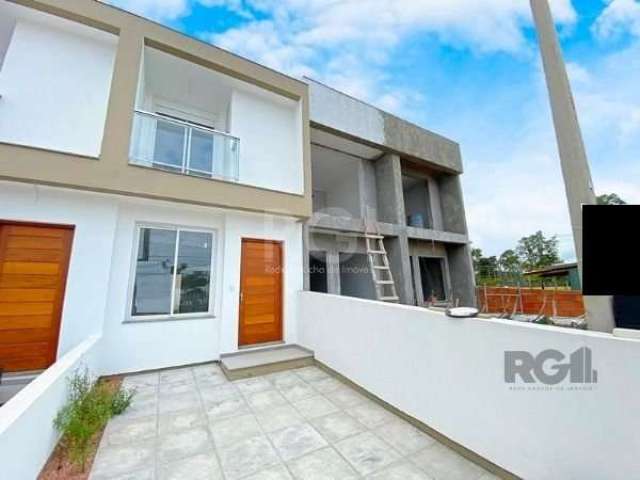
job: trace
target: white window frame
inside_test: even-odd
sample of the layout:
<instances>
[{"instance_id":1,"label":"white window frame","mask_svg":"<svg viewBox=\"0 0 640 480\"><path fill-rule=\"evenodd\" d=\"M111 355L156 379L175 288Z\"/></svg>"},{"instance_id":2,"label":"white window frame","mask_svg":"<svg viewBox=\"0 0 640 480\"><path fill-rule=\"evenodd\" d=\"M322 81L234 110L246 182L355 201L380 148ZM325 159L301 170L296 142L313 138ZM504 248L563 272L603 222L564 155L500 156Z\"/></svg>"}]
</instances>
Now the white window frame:
<instances>
[{"instance_id":1,"label":"white window frame","mask_svg":"<svg viewBox=\"0 0 640 480\"><path fill-rule=\"evenodd\" d=\"M127 310L124 323L130 323L156 321L181 320L207 318L215 317L214 310L215 306L216 280L216 254L218 235L217 229L179 225L142 222L135 224L135 231L132 252L130 275L126 308ZM141 233L144 228L152 229L176 231L176 243L174 251L174 264L170 298L170 312L165 314L139 315L133 315L133 295L137 270L138 251ZM211 234L211 247L209 293L209 303L207 312L174 313L175 290L177 271L176 267L179 245L180 231Z\"/></svg>"}]
</instances>

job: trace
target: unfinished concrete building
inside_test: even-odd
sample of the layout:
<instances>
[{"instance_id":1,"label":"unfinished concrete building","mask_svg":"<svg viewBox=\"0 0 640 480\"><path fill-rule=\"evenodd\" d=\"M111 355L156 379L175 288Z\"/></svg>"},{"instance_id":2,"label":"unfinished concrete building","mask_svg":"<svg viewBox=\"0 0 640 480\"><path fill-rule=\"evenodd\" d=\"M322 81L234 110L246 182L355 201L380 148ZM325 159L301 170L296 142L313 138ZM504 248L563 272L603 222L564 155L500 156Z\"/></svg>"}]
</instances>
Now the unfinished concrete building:
<instances>
[{"instance_id":1,"label":"unfinished concrete building","mask_svg":"<svg viewBox=\"0 0 640 480\"><path fill-rule=\"evenodd\" d=\"M308 290L372 299L391 301L412 305L446 304L475 305L473 270L460 179L462 163L458 144L312 80L307 79L310 86L311 152L313 189L313 217L306 223L304 236L306 252L305 286Z\"/></svg>"}]
</instances>

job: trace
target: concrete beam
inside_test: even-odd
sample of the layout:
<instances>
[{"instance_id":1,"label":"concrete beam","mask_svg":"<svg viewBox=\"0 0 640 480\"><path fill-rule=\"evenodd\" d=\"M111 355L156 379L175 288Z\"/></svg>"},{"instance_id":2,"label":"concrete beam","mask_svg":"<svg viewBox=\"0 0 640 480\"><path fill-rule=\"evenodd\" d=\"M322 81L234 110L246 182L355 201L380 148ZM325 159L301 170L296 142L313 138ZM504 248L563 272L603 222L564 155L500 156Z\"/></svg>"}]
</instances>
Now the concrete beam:
<instances>
[{"instance_id":1,"label":"concrete beam","mask_svg":"<svg viewBox=\"0 0 640 480\"><path fill-rule=\"evenodd\" d=\"M374 147L410 158L417 162L453 173L462 173L462 162L459 145L455 142L404 120L311 79L305 78L309 85L310 99L310 119L313 124Z\"/></svg>"}]
</instances>

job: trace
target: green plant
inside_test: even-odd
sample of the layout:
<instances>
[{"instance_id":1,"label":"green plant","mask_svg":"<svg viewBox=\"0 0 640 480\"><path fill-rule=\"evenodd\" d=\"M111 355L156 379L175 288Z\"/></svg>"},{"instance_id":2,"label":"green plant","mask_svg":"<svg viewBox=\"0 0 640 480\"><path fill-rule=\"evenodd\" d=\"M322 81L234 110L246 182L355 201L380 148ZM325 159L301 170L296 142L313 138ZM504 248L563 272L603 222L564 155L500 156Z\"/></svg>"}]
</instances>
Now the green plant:
<instances>
[{"instance_id":1,"label":"green plant","mask_svg":"<svg viewBox=\"0 0 640 480\"><path fill-rule=\"evenodd\" d=\"M62 442L65 447L72 462L81 467L82 472L85 472L86 462L92 452L93 444L92 440L97 433L101 431L112 416L124 412L130 404L135 391L115 389L106 382L93 380L87 368L83 371L76 371L69 381L68 400L58 413L54 421L54 426L62 435Z\"/></svg>"},{"instance_id":2,"label":"green plant","mask_svg":"<svg viewBox=\"0 0 640 480\"><path fill-rule=\"evenodd\" d=\"M113 393L111 409L112 415L118 415L124 412L130 405L136 392L134 389L129 389L121 388Z\"/></svg>"}]
</instances>

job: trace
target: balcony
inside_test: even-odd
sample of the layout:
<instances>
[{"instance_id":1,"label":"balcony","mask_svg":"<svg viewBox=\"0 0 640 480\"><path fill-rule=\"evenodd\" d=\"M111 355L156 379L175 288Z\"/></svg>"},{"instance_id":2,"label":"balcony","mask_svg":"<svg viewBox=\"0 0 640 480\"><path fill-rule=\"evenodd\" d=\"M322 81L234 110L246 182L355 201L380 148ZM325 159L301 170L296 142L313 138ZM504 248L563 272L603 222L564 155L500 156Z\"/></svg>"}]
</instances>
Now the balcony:
<instances>
[{"instance_id":1,"label":"balcony","mask_svg":"<svg viewBox=\"0 0 640 480\"><path fill-rule=\"evenodd\" d=\"M133 132L130 150L130 164L149 167L186 175L237 182L239 178L239 139L231 135L209 128L165 115L156 114L136 109L134 116Z\"/></svg>"}]
</instances>

